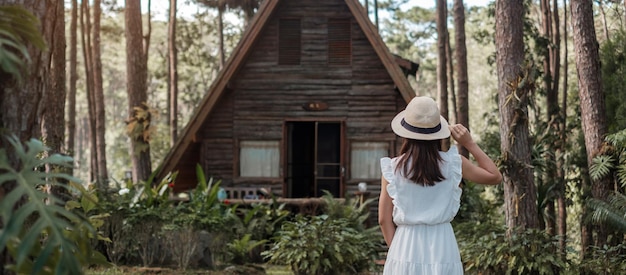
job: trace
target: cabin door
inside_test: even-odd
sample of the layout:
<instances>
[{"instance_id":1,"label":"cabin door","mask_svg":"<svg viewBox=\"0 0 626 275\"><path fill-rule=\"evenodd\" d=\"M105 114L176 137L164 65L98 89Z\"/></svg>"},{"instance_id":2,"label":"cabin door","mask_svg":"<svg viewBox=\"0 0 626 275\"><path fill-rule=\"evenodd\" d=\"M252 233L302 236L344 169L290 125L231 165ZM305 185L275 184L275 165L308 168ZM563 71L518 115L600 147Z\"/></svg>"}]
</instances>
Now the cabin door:
<instances>
[{"instance_id":1,"label":"cabin door","mask_svg":"<svg viewBox=\"0 0 626 275\"><path fill-rule=\"evenodd\" d=\"M343 123L339 122L313 121L290 121L285 123L285 154L285 178L286 196L292 198L320 197L324 194L323 190L327 190L335 197L341 197L343 188L343 139Z\"/></svg>"}]
</instances>

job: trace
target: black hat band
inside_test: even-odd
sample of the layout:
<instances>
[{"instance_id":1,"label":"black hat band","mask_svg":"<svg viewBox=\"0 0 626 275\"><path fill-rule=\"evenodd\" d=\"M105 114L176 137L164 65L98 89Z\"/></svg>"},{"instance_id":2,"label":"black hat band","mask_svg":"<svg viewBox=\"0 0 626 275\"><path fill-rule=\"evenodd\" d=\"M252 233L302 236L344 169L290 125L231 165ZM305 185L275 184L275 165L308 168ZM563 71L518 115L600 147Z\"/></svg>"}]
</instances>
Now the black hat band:
<instances>
[{"instance_id":1,"label":"black hat band","mask_svg":"<svg viewBox=\"0 0 626 275\"><path fill-rule=\"evenodd\" d=\"M441 123L432 128L427 128L417 127L413 126L406 122L404 118L401 121L401 125L406 129L412 132L422 134L432 134L437 132L441 130Z\"/></svg>"}]
</instances>

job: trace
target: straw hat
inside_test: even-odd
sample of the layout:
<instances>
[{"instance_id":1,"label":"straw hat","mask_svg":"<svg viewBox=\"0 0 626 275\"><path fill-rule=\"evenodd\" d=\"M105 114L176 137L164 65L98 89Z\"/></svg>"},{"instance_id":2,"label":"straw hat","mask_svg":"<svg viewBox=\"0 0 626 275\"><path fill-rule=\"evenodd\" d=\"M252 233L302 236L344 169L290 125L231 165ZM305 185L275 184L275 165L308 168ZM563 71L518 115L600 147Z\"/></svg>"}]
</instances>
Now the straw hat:
<instances>
[{"instance_id":1,"label":"straw hat","mask_svg":"<svg viewBox=\"0 0 626 275\"><path fill-rule=\"evenodd\" d=\"M421 140L434 140L446 138L450 136L450 132L447 120L442 116L440 114L437 104L431 97L414 97L409 103L406 108L395 116L391 123L392 129L397 135L405 138Z\"/></svg>"}]
</instances>

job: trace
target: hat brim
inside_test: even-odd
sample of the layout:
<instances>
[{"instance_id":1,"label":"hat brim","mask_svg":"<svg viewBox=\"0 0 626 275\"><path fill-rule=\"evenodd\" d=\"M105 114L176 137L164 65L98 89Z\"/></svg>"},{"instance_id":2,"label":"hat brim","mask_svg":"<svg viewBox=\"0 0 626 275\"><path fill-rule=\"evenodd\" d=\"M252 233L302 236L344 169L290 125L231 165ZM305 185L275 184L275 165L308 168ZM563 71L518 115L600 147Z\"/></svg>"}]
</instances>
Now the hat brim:
<instances>
[{"instance_id":1,"label":"hat brim","mask_svg":"<svg viewBox=\"0 0 626 275\"><path fill-rule=\"evenodd\" d=\"M448 138L450 135L449 125L446 119L442 116L440 116L441 129L434 133L424 134L411 131L402 126L401 122L405 115L406 110L403 110L395 116L391 123L391 127L395 134L401 137L412 139L421 140L435 140Z\"/></svg>"}]
</instances>

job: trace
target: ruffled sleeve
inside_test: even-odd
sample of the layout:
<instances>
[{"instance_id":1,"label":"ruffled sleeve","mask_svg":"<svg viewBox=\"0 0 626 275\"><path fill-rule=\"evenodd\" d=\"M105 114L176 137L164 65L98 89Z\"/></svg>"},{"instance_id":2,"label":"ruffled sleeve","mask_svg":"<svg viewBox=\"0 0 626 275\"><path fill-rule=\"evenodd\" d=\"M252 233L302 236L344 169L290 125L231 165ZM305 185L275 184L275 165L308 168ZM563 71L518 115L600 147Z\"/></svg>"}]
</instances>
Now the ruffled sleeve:
<instances>
[{"instance_id":1,"label":"ruffled sleeve","mask_svg":"<svg viewBox=\"0 0 626 275\"><path fill-rule=\"evenodd\" d=\"M445 155L445 159L448 164L449 169L450 173L450 179L454 182L460 183L462 178L462 160L460 154L459 155L457 146L452 145L448 151L443 155Z\"/></svg>"},{"instance_id":2,"label":"ruffled sleeve","mask_svg":"<svg viewBox=\"0 0 626 275\"><path fill-rule=\"evenodd\" d=\"M396 177L393 166L392 161L389 157L384 157L380 159L382 176L387 180L388 184L386 189L388 194L392 199L392 202L394 206L394 222L403 221L405 216L403 210L399 206L398 193L398 189Z\"/></svg>"},{"instance_id":3,"label":"ruffled sleeve","mask_svg":"<svg viewBox=\"0 0 626 275\"><path fill-rule=\"evenodd\" d=\"M462 194L462 189L459 185L462 179L462 160L457 147L453 145L445 154L446 162L448 163L449 175L451 183L452 193L452 197L451 204L449 208L452 219L456 215L460 207L461 196Z\"/></svg>"},{"instance_id":4,"label":"ruffled sleeve","mask_svg":"<svg viewBox=\"0 0 626 275\"><path fill-rule=\"evenodd\" d=\"M397 189L395 183L395 176L392 165L391 160L389 157L384 157L380 159L380 162L382 175L389 184L387 186L387 191L392 199L396 199L397 193Z\"/></svg>"}]
</instances>

